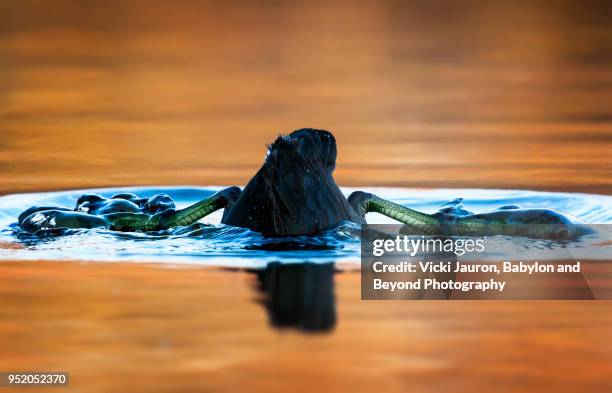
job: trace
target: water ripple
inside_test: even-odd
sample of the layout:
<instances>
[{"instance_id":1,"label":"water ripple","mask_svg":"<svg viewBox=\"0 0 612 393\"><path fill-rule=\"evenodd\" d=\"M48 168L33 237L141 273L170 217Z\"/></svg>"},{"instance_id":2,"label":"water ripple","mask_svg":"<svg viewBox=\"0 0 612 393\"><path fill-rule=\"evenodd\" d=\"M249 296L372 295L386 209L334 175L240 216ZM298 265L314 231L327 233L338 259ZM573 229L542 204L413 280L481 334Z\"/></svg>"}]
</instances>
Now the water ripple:
<instances>
[{"instance_id":1,"label":"water ripple","mask_svg":"<svg viewBox=\"0 0 612 393\"><path fill-rule=\"evenodd\" d=\"M101 229L85 230L61 229L47 232L44 236L17 234L15 223L20 212L33 205L73 206L80 195L87 193L98 193L104 196L110 196L118 192L132 192L145 197L164 192L171 196L181 208L211 195L221 187L139 187L135 188L115 188L8 195L0 198L0 259L22 259L116 261L144 261L250 267L260 267L272 261L296 262L300 261L325 262L331 261L353 263L359 262L359 225L347 222L316 236L302 236L270 239L250 230L220 224L222 212L216 212L199 223L186 227L152 233L120 233ZM425 212L433 212L446 202L457 197L463 197L466 209L478 212L490 210L500 206L514 204L523 207L548 207L572 214L592 224L612 224L612 197L600 195L503 190L457 189L436 189L432 190L387 188L365 188L366 191ZM536 249L564 246L525 239L518 246ZM377 214L368 214L368 223L392 223L392 220ZM347 195L355 189L343 188Z\"/></svg>"}]
</instances>

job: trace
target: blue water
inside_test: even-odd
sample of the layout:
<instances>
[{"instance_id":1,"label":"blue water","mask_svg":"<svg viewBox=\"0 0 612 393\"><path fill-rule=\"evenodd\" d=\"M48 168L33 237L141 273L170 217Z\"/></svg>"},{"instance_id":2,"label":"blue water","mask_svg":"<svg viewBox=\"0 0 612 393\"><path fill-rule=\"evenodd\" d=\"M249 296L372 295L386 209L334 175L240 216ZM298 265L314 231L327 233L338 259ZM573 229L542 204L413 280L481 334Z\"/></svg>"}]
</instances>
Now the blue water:
<instances>
[{"instance_id":1,"label":"blue water","mask_svg":"<svg viewBox=\"0 0 612 393\"><path fill-rule=\"evenodd\" d=\"M87 193L97 193L107 197L120 192L131 192L146 198L158 193L165 193L171 196L180 208L187 206L211 195L222 187L124 187L10 195L0 197L0 259L118 261L159 262L248 267L261 267L272 261L295 262L334 262L351 266L359 264L359 225L347 223L314 237L302 237L267 239L252 231L220 224L221 210L207 217L202 221L211 225L198 225L154 234L132 233L120 233L107 230L75 230L65 236L31 237L16 236L15 225L19 213L34 205L50 205L73 207L80 196ZM409 207L429 213L437 211L442 204L462 196L465 208L474 212L491 210L503 205L518 205L522 207L546 207L566 212L592 224L612 224L612 197L599 195L505 190L455 189L360 188ZM602 236L591 236L584 240L583 248L599 247L600 252L590 253L603 258L610 255L608 232ZM552 247L537 240L522 239L519 243L524 249ZM367 223L393 223L394 221L378 214L367 214ZM342 188L346 196L356 189Z\"/></svg>"}]
</instances>

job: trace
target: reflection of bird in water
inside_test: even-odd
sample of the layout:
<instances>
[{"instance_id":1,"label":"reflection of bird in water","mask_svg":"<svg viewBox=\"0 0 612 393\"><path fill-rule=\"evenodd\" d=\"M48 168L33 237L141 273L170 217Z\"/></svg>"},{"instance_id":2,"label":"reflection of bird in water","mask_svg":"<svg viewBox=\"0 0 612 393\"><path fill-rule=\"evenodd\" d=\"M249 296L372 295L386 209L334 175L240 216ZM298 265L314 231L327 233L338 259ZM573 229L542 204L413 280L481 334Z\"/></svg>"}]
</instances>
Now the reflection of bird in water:
<instances>
[{"instance_id":1,"label":"reflection of bird in water","mask_svg":"<svg viewBox=\"0 0 612 393\"><path fill-rule=\"evenodd\" d=\"M265 269L251 271L256 275L258 288L264 296L262 302L268 312L270 324L278 328L295 328L310 332L323 332L331 330L335 326L336 318L334 287L334 264L297 263L285 264L275 262L267 265Z\"/></svg>"}]
</instances>

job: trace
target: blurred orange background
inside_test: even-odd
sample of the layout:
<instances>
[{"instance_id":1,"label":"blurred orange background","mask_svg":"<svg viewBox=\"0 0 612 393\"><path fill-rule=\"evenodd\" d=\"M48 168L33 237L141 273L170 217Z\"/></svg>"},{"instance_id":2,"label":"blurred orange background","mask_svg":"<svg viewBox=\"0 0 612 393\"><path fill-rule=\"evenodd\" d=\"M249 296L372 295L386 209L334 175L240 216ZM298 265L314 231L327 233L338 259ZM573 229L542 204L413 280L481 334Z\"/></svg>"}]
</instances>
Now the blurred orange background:
<instances>
[{"instance_id":1,"label":"blurred orange background","mask_svg":"<svg viewBox=\"0 0 612 393\"><path fill-rule=\"evenodd\" d=\"M57 189L137 185L244 185L262 163L266 144L278 135L304 126L333 130L340 146L336 178L341 185L370 186L523 188L612 194L612 2L608 1L156 1L0 0L0 194ZM335 273L329 294L338 324L324 335L272 329L254 274L216 269L133 263L6 261L0 263L0 370L66 370L72 373L72 391L99 392L287 391L476 392L612 392L611 302L597 301L512 302L360 301L359 271ZM16 242L1 247L27 247Z\"/></svg>"},{"instance_id":2,"label":"blurred orange background","mask_svg":"<svg viewBox=\"0 0 612 393\"><path fill-rule=\"evenodd\" d=\"M612 193L612 39L611 6L609 2L560 1L498 2L313 1L303 2L250 1L205 2L199 1L1 1L0 5L0 193L36 190L117 185L226 184L243 185L258 168L265 154L265 144L281 133L306 126L333 130L340 144L336 178L341 185L376 186L524 188Z\"/></svg>"}]
</instances>

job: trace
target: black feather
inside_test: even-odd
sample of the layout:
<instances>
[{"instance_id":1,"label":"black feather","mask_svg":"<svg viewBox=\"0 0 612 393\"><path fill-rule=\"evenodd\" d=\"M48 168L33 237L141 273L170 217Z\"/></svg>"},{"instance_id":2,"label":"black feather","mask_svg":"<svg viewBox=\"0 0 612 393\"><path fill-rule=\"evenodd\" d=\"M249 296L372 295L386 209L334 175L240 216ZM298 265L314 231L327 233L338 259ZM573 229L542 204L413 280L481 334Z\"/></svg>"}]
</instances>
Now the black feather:
<instances>
[{"instance_id":1,"label":"black feather","mask_svg":"<svg viewBox=\"0 0 612 393\"><path fill-rule=\"evenodd\" d=\"M231 225L249 228L268 236L287 236L313 234L330 228L344 221L362 222L362 220L350 205L336 184L332 176L337 154L335 138L328 131L312 129L300 129L286 136L279 136L274 143L269 146L268 154L263 165L247 185L238 199L226 210L222 222Z\"/></svg>"}]
</instances>

